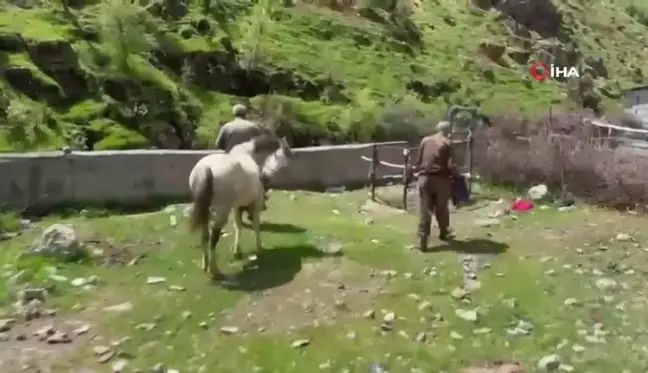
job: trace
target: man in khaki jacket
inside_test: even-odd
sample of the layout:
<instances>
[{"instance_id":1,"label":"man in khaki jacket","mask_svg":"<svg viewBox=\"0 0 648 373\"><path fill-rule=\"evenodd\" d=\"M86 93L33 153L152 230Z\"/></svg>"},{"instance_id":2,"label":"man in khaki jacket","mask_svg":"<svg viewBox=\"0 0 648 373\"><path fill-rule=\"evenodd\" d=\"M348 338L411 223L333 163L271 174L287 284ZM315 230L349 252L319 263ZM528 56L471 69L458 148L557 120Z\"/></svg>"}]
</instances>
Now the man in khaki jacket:
<instances>
[{"instance_id":1,"label":"man in khaki jacket","mask_svg":"<svg viewBox=\"0 0 648 373\"><path fill-rule=\"evenodd\" d=\"M437 124L437 133L424 137L421 141L417 158L411 169L417 175L417 186L419 194L419 204L418 245L420 250L426 250L431 228L431 212L434 211L439 230L439 238L445 241L453 237L450 227L449 203L452 195L452 178L458 176L453 160L452 143L449 137L452 130L450 122L442 121Z\"/></svg>"},{"instance_id":2,"label":"man in khaki jacket","mask_svg":"<svg viewBox=\"0 0 648 373\"><path fill-rule=\"evenodd\" d=\"M228 152L235 146L244 142L248 141L257 136L264 134L264 129L254 122L246 119L247 109L244 105L237 104L232 107L232 113L235 117L235 119L223 125L220 130L215 143L216 149L222 150ZM269 185L269 181L263 174L261 180L266 192L265 199L267 202L267 192ZM267 208L264 201L263 211Z\"/></svg>"}]
</instances>

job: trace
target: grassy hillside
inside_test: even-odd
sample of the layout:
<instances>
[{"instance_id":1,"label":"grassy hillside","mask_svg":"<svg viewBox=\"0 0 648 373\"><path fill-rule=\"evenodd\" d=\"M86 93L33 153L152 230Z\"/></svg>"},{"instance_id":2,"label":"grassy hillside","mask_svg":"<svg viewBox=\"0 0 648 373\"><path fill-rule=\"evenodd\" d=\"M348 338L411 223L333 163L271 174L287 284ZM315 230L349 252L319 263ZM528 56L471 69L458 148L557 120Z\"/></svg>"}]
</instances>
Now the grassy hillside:
<instances>
[{"instance_id":1,"label":"grassy hillside","mask_svg":"<svg viewBox=\"0 0 648 373\"><path fill-rule=\"evenodd\" d=\"M259 113L279 120L298 146L326 137L335 141L400 138L429 125L429 118L438 117L449 103L476 104L488 112L517 111L530 114L548 110L549 105L576 105L602 110L614 110L620 89L643 82L648 16L648 5L627 0L600 1L576 0L521 2L433 0L425 2L414 0L321 0L310 3L288 0L156 1L144 6L125 0L0 0L0 150L46 149L64 145L102 149L149 147L184 148L209 144L220 124L230 119L230 105L240 101L251 103ZM578 79L563 83L531 81L526 70L530 61L539 59L560 64L576 64L588 73Z\"/></svg>"}]
</instances>

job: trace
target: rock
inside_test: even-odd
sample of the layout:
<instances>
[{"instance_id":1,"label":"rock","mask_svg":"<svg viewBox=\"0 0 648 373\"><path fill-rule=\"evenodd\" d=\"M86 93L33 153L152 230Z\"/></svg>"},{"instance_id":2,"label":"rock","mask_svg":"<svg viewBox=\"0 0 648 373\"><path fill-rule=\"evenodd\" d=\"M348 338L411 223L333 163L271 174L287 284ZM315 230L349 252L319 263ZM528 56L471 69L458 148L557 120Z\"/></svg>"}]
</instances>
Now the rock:
<instances>
[{"instance_id":1,"label":"rock","mask_svg":"<svg viewBox=\"0 0 648 373\"><path fill-rule=\"evenodd\" d=\"M389 324L393 323L396 319L396 314L393 312L389 312L384 315L383 320L384 323Z\"/></svg>"},{"instance_id":2,"label":"rock","mask_svg":"<svg viewBox=\"0 0 648 373\"><path fill-rule=\"evenodd\" d=\"M578 300L574 298L567 298L566 300L565 298L564 304L567 306L571 306L576 305L578 304Z\"/></svg>"},{"instance_id":3,"label":"rock","mask_svg":"<svg viewBox=\"0 0 648 373\"><path fill-rule=\"evenodd\" d=\"M93 353L97 356L100 356L106 354L111 351L110 347L102 345L97 345L92 348Z\"/></svg>"},{"instance_id":4,"label":"rock","mask_svg":"<svg viewBox=\"0 0 648 373\"><path fill-rule=\"evenodd\" d=\"M111 351L107 352L107 353L100 355L97 361L102 364L104 364L110 361L115 355L115 353Z\"/></svg>"},{"instance_id":5,"label":"rock","mask_svg":"<svg viewBox=\"0 0 648 373\"><path fill-rule=\"evenodd\" d=\"M369 319L374 319L375 317L375 310L371 309L369 310L368 310L363 313L363 317Z\"/></svg>"},{"instance_id":6,"label":"rock","mask_svg":"<svg viewBox=\"0 0 648 373\"><path fill-rule=\"evenodd\" d=\"M419 332L415 337L415 341L418 343L424 343L427 339L427 334L424 332Z\"/></svg>"},{"instance_id":7,"label":"rock","mask_svg":"<svg viewBox=\"0 0 648 373\"><path fill-rule=\"evenodd\" d=\"M478 335L482 335L489 334L493 331L492 330L491 328L483 327L485 328L481 328L475 329L473 330L473 334Z\"/></svg>"},{"instance_id":8,"label":"rock","mask_svg":"<svg viewBox=\"0 0 648 373\"><path fill-rule=\"evenodd\" d=\"M163 364L157 363L159 364L156 364L150 368L150 373L167 373L167 369Z\"/></svg>"},{"instance_id":9,"label":"rock","mask_svg":"<svg viewBox=\"0 0 648 373\"><path fill-rule=\"evenodd\" d=\"M59 331L55 331L54 334L53 334L46 339L47 343L52 344L59 344L68 343L72 342L72 339L66 333Z\"/></svg>"},{"instance_id":10,"label":"rock","mask_svg":"<svg viewBox=\"0 0 648 373\"><path fill-rule=\"evenodd\" d=\"M133 308L133 304L130 302L125 302L123 303L114 305L103 308L103 311L110 312L120 313L127 312L131 311Z\"/></svg>"},{"instance_id":11,"label":"rock","mask_svg":"<svg viewBox=\"0 0 648 373\"><path fill-rule=\"evenodd\" d=\"M501 219L490 218L488 219L479 219L475 221L475 224L481 227L489 227L496 226L501 224Z\"/></svg>"},{"instance_id":12,"label":"rock","mask_svg":"<svg viewBox=\"0 0 648 373\"><path fill-rule=\"evenodd\" d=\"M419 304L418 309L418 311L421 312L426 311L432 309L432 303L428 301L423 301Z\"/></svg>"},{"instance_id":13,"label":"rock","mask_svg":"<svg viewBox=\"0 0 648 373\"><path fill-rule=\"evenodd\" d=\"M22 290L20 294L20 302L23 304L27 304L34 300L43 302L47 299L48 293L47 289L43 288L27 288Z\"/></svg>"},{"instance_id":14,"label":"rock","mask_svg":"<svg viewBox=\"0 0 648 373\"><path fill-rule=\"evenodd\" d=\"M460 318L464 320L473 322L477 321L478 317L478 313L474 310L470 310L458 309L456 310L455 311L455 315Z\"/></svg>"},{"instance_id":15,"label":"rock","mask_svg":"<svg viewBox=\"0 0 648 373\"><path fill-rule=\"evenodd\" d=\"M113 373L122 373L128 364L128 361L124 359L120 359L112 363L111 367Z\"/></svg>"},{"instance_id":16,"label":"rock","mask_svg":"<svg viewBox=\"0 0 648 373\"><path fill-rule=\"evenodd\" d=\"M78 335L78 336L86 334L90 329L92 327L88 324L86 324L74 330L74 334Z\"/></svg>"},{"instance_id":17,"label":"rock","mask_svg":"<svg viewBox=\"0 0 648 373\"><path fill-rule=\"evenodd\" d=\"M494 1L496 9L509 16L518 24L538 33L544 38L551 38L560 36L563 24L563 17L554 3L550 0L536 0L532 1L522 0L510 0L506 1Z\"/></svg>"},{"instance_id":18,"label":"rock","mask_svg":"<svg viewBox=\"0 0 648 373\"><path fill-rule=\"evenodd\" d=\"M0 333L10 331L15 321L14 319L0 319Z\"/></svg>"},{"instance_id":19,"label":"rock","mask_svg":"<svg viewBox=\"0 0 648 373\"><path fill-rule=\"evenodd\" d=\"M220 328L220 331L224 334L228 335L232 335L238 333L239 329L238 327L234 326L225 326Z\"/></svg>"},{"instance_id":20,"label":"rock","mask_svg":"<svg viewBox=\"0 0 648 373\"><path fill-rule=\"evenodd\" d=\"M557 370L560 366L561 364L561 360L559 355L553 354L554 355L549 355L545 356L538 361L537 366L540 371L553 371Z\"/></svg>"},{"instance_id":21,"label":"rock","mask_svg":"<svg viewBox=\"0 0 648 373\"><path fill-rule=\"evenodd\" d=\"M48 325L39 329L32 334L37 337L39 340L44 341L48 337L54 334L56 331L52 325Z\"/></svg>"},{"instance_id":22,"label":"rock","mask_svg":"<svg viewBox=\"0 0 648 373\"><path fill-rule=\"evenodd\" d=\"M459 300L463 299L467 297L469 293L464 289L460 287L456 287L458 288L453 289L451 293L451 296L455 299Z\"/></svg>"},{"instance_id":23,"label":"rock","mask_svg":"<svg viewBox=\"0 0 648 373\"><path fill-rule=\"evenodd\" d=\"M166 279L163 277L156 277L152 276L154 277L148 277L146 283L149 284L157 284L166 282Z\"/></svg>"},{"instance_id":24,"label":"rock","mask_svg":"<svg viewBox=\"0 0 648 373\"><path fill-rule=\"evenodd\" d=\"M595 76L598 77L608 78L608 70L603 59L600 57L586 56L584 59L585 64L593 71Z\"/></svg>"},{"instance_id":25,"label":"rock","mask_svg":"<svg viewBox=\"0 0 648 373\"><path fill-rule=\"evenodd\" d=\"M172 285L168 288L171 290L181 292L186 291L186 288L182 286L174 285Z\"/></svg>"},{"instance_id":26,"label":"rock","mask_svg":"<svg viewBox=\"0 0 648 373\"><path fill-rule=\"evenodd\" d=\"M610 278L604 278L606 277L597 279L595 283L597 288L601 290L610 290L615 289L618 285L618 283L614 280Z\"/></svg>"},{"instance_id":27,"label":"rock","mask_svg":"<svg viewBox=\"0 0 648 373\"><path fill-rule=\"evenodd\" d=\"M89 253L82 247L77 238L76 233L71 226L60 224L53 224L44 231L41 237L37 239L29 246L22 251L22 256L41 256L64 262L74 262L89 257Z\"/></svg>"},{"instance_id":28,"label":"rock","mask_svg":"<svg viewBox=\"0 0 648 373\"><path fill-rule=\"evenodd\" d=\"M0 51L12 53L20 52L25 48L24 42L20 34L16 33L0 33Z\"/></svg>"},{"instance_id":29,"label":"rock","mask_svg":"<svg viewBox=\"0 0 648 373\"><path fill-rule=\"evenodd\" d=\"M622 242L627 242L634 241L634 237L626 233L617 233L616 237L615 235L615 240Z\"/></svg>"},{"instance_id":30,"label":"rock","mask_svg":"<svg viewBox=\"0 0 648 373\"><path fill-rule=\"evenodd\" d=\"M528 196L533 200L539 200L545 197L548 193L548 189L546 185L544 184L540 184L530 188L528 191Z\"/></svg>"},{"instance_id":31,"label":"rock","mask_svg":"<svg viewBox=\"0 0 648 373\"><path fill-rule=\"evenodd\" d=\"M291 343L291 347L296 348L300 348L308 346L311 342L309 339L298 339L300 340L296 340Z\"/></svg>"},{"instance_id":32,"label":"rock","mask_svg":"<svg viewBox=\"0 0 648 373\"><path fill-rule=\"evenodd\" d=\"M572 350L575 352L581 352L585 351L585 347L582 346L577 344L575 344L572 346Z\"/></svg>"},{"instance_id":33,"label":"rock","mask_svg":"<svg viewBox=\"0 0 648 373\"><path fill-rule=\"evenodd\" d=\"M506 50L506 46L504 45L497 44L491 41L482 41L479 45L479 49L480 53L484 55L492 61L497 62L499 61Z\"/></svg>"}]
</instances>

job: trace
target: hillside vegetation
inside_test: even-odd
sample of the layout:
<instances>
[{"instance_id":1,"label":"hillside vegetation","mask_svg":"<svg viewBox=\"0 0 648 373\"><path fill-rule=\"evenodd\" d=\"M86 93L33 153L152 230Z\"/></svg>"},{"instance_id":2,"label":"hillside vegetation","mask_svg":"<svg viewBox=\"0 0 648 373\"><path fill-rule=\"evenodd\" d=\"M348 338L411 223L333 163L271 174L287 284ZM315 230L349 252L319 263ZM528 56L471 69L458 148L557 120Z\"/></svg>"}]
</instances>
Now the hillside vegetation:
<instances>
[{"instance_id":1,"label":"hillside vegetation","mask_svg":"<svg viewBox=\"0 0 648 373\"><path fill-rule=\"evenodd\" d=\"M207 146L215 136L218 126L230 119L231 104L243 101L253 106L258 114L270 119L299 146L320 140L353 141L407 138L425 129L450 104L475 104L492 113L513 112L532 114L547 111L549 105L586 107L599 112L616 108L620 89L643 82L648 18L648 5L621 0L605 1L573 0L554 1L440 0L315 0L311 3L294 0L237 0L201 1L159 0L149 3L126 0L0 0L0 150L51 149L65 145L93 149L119 149L145 147L184 148ZM586 75L560 83L531 81L527 73L529 62L540 59L549 63L580 66Z\"/></svg>"}]
</instances>

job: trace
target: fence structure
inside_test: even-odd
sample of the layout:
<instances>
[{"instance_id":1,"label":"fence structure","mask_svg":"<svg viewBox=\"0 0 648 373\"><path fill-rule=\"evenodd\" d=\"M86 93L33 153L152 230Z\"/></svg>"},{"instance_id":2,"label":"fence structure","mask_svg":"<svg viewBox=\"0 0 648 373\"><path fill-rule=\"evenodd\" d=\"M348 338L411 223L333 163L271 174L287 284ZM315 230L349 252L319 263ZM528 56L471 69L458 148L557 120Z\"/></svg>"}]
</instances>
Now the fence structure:
<instances>
[{"instance_id":1,"label":"fence structure","mask_svg":"<svg viewBox=\"0 0 648 373\"><path fill-rule=\"evenodd\" d=\"M408 210L408 202L412 185L407 171L413 160L417 157L419 149L411 144L372 146L371 157L361 156L363 160L369 163L368 182L371 200L387 204L393 204L382 200L375 190L380 183L376 176L381 173L386 174L384 169L397 170L398 174L390 175L390 179L399 183L402 187L400 194L400 205L404 210ZM583 118L582 122L583 126L592 130L591 147L597 148L604 147L616 148L625 140L629 138L623 135L629 133L645 135L648 141L648 130L632 128L614 125L601 120ZM461 172L474 176L475 172L474 151L474 138L471 130L456 132L451 136L455 158ZM559 160L565 153L570 151L575 137L568 135L548 132L546 136L550 137L555 145L553 149L556 160L555 164L562 168ZM389 157L394 158L393 148L397 148L402 155L402 164L385 161L382 155L387 149L391 149ZM523 136L516 136L515 146L526 147L530 145L531 138ZM647 156L647 150L627 146L628 152L633 152L640 156ZM565 171L560 169L561 179L566 179ZM471 182L469 177L469 187L471 190ZM565 182L562 183L564 189Z\"/></svg>"},{"instance_id":2,"label":"fence structure","mask_svg":"<svg viewBox=\"0 0 648 373\"><path fill-rule=\"evenodd\" d=\"M376 192L379 181L376 176L381 171L380 168L385 168L399 170L401 174L396 174L390 175L392 180L399 180L402 185L401 195L400 197L403 210L408 210L408 195L412 185L412 181L408 171L412 162L418 155L419 148L417 146L405 145L384 145L380 146L373 145L371 158L364 156L360 157L369 163L368 182L369 192L371 200L375 202L388 203L380 199ZM455 156L455 160L459 166L459 171L463 173L473 174L473 135L472 131L468 130L467 131L455 132L451 135L453 149ZM402 154L402 164L384 161L381 155L381 149L394 148L401 150Z\"/></svg>"}]
</instances>

